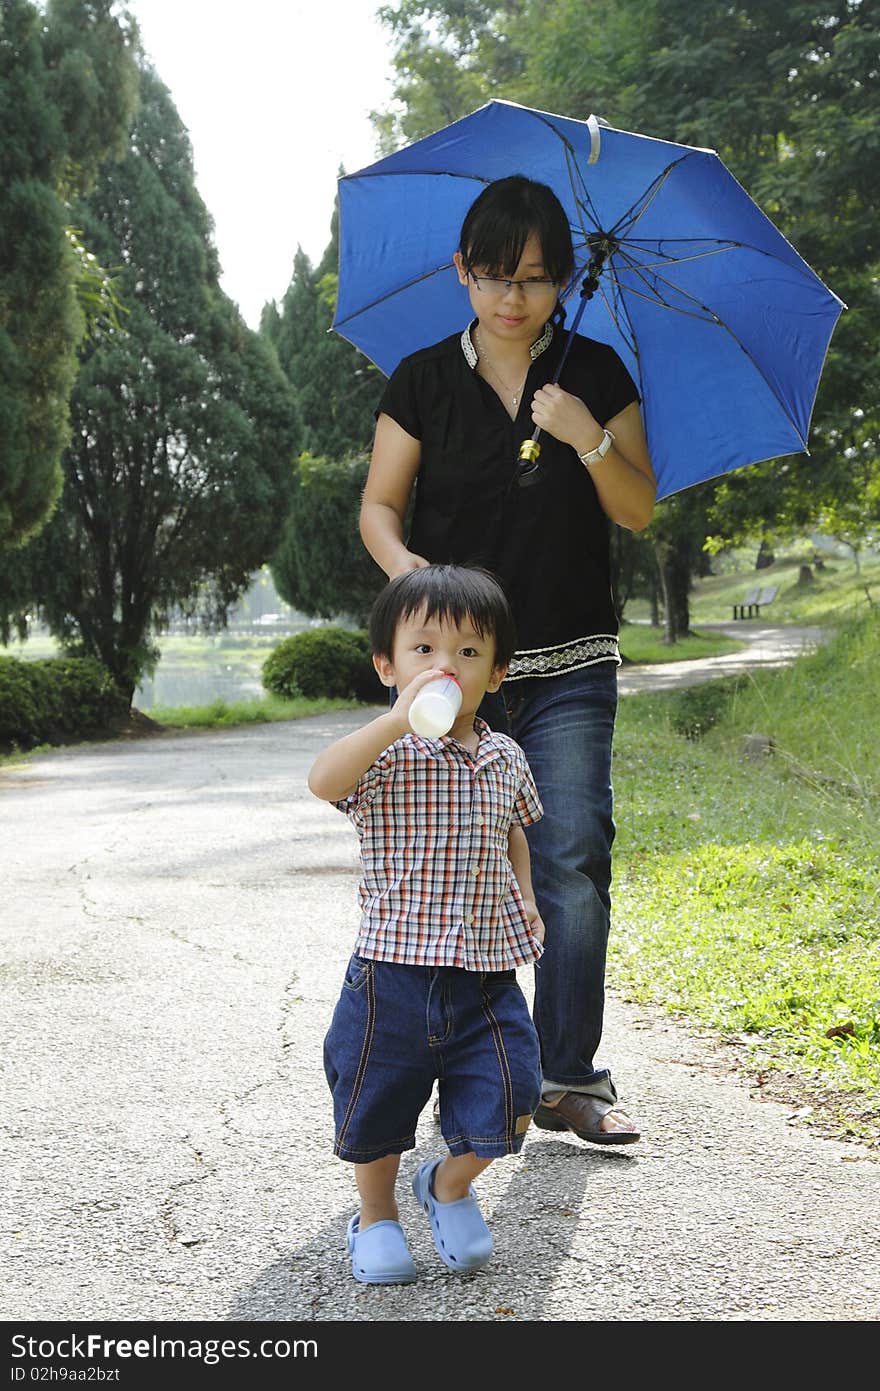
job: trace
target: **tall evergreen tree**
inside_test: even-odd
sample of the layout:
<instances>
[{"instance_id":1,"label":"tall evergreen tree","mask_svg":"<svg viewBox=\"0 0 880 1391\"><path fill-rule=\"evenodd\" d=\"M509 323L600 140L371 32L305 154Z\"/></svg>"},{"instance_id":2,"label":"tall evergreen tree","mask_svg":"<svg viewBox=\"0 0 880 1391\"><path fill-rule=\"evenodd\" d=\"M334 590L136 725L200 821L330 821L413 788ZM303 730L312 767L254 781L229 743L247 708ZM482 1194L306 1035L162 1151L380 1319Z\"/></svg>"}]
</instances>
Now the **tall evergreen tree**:
<instances>
[{"instance_id":1,"label":"tall evergreen tree","mask_svg":"<svg viewBox=\"0 0 880 1391\"><path fill-rule=\"evenodd\" d=\"M326 618L344 614L364 626L370 608L386 579L362 544L358 529L359 508L369 461L364 455L335 460L303 454L296 467L297 491L277 549L271 561L271 573L277 589L284 600L302 612Z\"/></svg>"},{"instance_id":2,"label":"tall evergreen tree","mask_svg":"<svg viewBox=\"0 0 880 1391\"><path fill-rule=\"evenodd\" d=\"M291 281L279 311L274 303L265 306L261 320L261 333L275 347L279 362L293 387L303 424L305 447L312 455L338 459L363 452L371 443L375 423L373 413L384 383L384 377L359 351L330 330L335 308L338 280L338 211L334 211L331 224L331 240L316 269L301 248L297 249Z\"/></svg>"},{"instance_id":3,"label":"tall evergreen tree","mask_svg":"<svg viewBox=\"0 0 880 1391\"><path fill-rule=\"evenodd\" d=\"M69 435L68 401L76 370L76 350L86 326L78 289L90 269L80 244L68 235L68 199L91 186L102 160L123 150L136 97L137 76L133 55L135 32L128 18L115 19L113 0L51 0L43 14L30 0L0 0L0 549L21 543L46 521L61 488L60 457Z\"/></svg>"},{"instance_id":4,"label":"tall evergreen tree","mask_svg":"<svg viewBox=\"0 0 880 1391\"><path fill-rule=\"evenodd\" d=\"M50 524L16 560L17 595L28 590L51 629L65 644L100 657L130 698L141 673L155 656L149 638L166 624L173 608L200 614L208 625L222 624L228 607L248 586L250 575L274 550L288 503L300 431L291 389L266 345L244 325L234 305L221 293L210 219L195 187L189 139L165 87L147 66L141 72L141 105L125 161L103 169L95 191L76 208L77 221L105 264L121 264L120 291L128 309L124 331L102 333L86 348L72 400L73 438L64 458L64 491Z\"/></svg>"}]
</instances>

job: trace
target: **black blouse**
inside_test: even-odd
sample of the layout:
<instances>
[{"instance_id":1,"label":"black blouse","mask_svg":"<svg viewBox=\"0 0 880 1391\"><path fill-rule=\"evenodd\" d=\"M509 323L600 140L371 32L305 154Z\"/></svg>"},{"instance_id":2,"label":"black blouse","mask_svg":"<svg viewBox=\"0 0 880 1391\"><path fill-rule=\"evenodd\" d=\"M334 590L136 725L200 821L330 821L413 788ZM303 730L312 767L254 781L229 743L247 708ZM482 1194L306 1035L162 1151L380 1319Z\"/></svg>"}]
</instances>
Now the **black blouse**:
<instances>
[{"instance_id":1,"label":"black blouse","mask_svg":"<svg viewBox=\"0 0 880 1391\"><path fill-rule=\"evenodd\" d=\"M554 675L601 661L617 661L618 623L610 587L609 522L600 505L592 479L572 448L543 432L541 436L541 480L524 489L516 481L519 445L532 436L531 403L535 390L553 380L567 335L546 333L533 347L533 360L514 422L492 388L474 369L476 358L467 330L403 359L389 380L375 414L386 413L422 444L408 548L434 563L480 564L498 575L512 604L519 645L506 679ZM584 401L602 426L639 397L635 384L614 349L577 335L558 384Z\"/></svg>"}]
</instances>

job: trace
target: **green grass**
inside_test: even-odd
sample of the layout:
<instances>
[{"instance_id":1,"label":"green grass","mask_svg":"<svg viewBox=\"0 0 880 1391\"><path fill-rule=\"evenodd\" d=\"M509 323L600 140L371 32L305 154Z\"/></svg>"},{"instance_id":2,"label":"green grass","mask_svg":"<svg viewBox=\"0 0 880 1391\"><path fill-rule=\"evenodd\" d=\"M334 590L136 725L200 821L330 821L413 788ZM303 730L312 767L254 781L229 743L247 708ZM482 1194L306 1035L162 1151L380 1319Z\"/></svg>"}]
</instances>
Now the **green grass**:
<instances>
[{"instance_id":1,"label":"green grass","mask_svg":"<svg viewBox=\"0 0 880 1391\"><path fill-rule=\"evenodd\" d=\"M696 583L691 598L691 618L694 623L732 621L732 605L742 600L750 588L778 586L779 592L773 602L762 610L760 617L767 622L816 624L831 623L851 617L868 606L865 585L872 589L875 602L880 602L880 556L869 556L862 559L860 573L851 560L828 558L822 570L813 569L814 581L805 587L798 584L800 564L810 562L810 555L806 553L780 559L773 565L761 571L751 569L708 577Z\"/></svg>"},{"instance_id":2,"label":"green grass","mask_svg":"<svg viewBox=\"0 0 880 1391\"><path fill-rule=\"evenodd\" d=\"M322 714L332 710L357 708L361 703L355 700L301 698L288 701L271 695L258 699L235 702L215 701L208 705L188 707L152 707L149 712L149 718L167 727L180 728L213 728L255 723L294 720Z\"/></svg>"},{"instance_id":3,"label":"green grass","mask_svg":"<svg viewBox=\"0 0 880 1391\"><path fill-rule=\"evenodd\" d=\"M15 748L8 752L0 752L0 770L9 769L25 762L36 754L53 752L54 746L47 744L40 744L29 750L23 750Z\"/></svg>"},{"instance_id":4,"label":"green grass","mask_svg":"<svg viewBox=\"0 0 880 1391\"><path fill-rule=\"evenodd\" d=\"M661 630L643 624L625 623L621 626L620 637L621 654L631 662L650 664L714 657L742 649L747 644L717 633L693 633L674 644L664 644Z\"/></svg>"},{"instance_id":5,"label":"green grass","mask_svg":"<svg viewBox=\"0 0 880 1391\"><path fill-rule=\"evenodd\" d=\"M773 739L775 765L781 778L801 780L830 797L836 809L841 797L847 801L846 811L863 816L868 825L872 817L880 817L880 739L878 715L880 688L880 609L842 627L831 642L782 671L755 671L738 687L723 724L711 737L723 748L731 753L747 733L761 732Z\"/></svg>"},{"instance_id":6,"label":"green grass","mask_svg":"<svg viewBox=\"0 0 880 1391\"><path fill-rule=\"evenodd\" d=\"M754 587L779 586L777 598L762 610L760 619L769 623L832 624L849 619L869 607L865 589L866 584L875 603L880 605L880 555L864 556L858 572L852 560L828 556L823 570L814 569L814 582L806 587L798 586L800 565L812 562L812 548L802 546L783 556L770 567L757 572L753 566L754 551L738 555L742 567L696 580L690 595L691 620L693 624L732 622L732 604L741 602L747 592ZM646 599L631 599L626 606L626 618L632 621L649 617L649 605Z\"/></svg>"},{"instance_id":7,"label":"green grass","mask_svg":"<svg viewBox=\"0 0 880 1391\"><path fill-rule=\"evenodd\" d=\"M675 709L686 693L628 697L621 702L615 758L617 841L615 856L615 930L612 935L610 979L630 998L658 1005L744 1044L752 1068L793 1075L807 1099L814 1093L829 1098L840 1130L880 1141L880 754L874 707L880 683L880 621L875 614L843 630L829 647L778 673L759 673L736 691L725 714L703 739L689 740L674 732ZM777 750L757 763L742 760L741 736L756 729L773 737Z\"/></svg>"}]
</instances>

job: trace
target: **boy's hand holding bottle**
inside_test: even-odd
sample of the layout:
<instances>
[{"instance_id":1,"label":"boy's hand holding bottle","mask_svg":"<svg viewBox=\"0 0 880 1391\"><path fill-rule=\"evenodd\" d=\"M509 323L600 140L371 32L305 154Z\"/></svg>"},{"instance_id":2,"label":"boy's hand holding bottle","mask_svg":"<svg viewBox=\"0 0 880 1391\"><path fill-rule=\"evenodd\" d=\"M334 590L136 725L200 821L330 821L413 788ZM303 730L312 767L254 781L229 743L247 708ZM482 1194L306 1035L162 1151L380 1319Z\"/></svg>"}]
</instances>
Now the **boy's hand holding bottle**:
<instances>
[{"instance_id":1,"label":"boy's hand holding bottle","mask_svg":"<svg viewBox=\"0 0 880 1391\"><path fill-rule=\"evenodd\" d=\"M336 801L353 792L358 780L386 748L411 730L409 719L411 706L421 690L432 681L449 678L442 669L430 669L418 674L400 693L394 705L389 711L325 749L315 761L309 774L308 785L314 794L323 800Z\"/></svg>"},{"instance_id":2,"label":"boy's hand holding bottle","mask_svg":"<svg viewBox=\"0 0 880 1391\"><path fill-rule=\"evenodd\" d=\"M438 668L421 672L400 692L396 701L391 710L391 714L399 728L398 738L412 731L414 727L411 722L411 708L423 689L432 683L450 679L448 673ZM426 733L424 729L415 732Z\"/></svg>"}]
</instances>

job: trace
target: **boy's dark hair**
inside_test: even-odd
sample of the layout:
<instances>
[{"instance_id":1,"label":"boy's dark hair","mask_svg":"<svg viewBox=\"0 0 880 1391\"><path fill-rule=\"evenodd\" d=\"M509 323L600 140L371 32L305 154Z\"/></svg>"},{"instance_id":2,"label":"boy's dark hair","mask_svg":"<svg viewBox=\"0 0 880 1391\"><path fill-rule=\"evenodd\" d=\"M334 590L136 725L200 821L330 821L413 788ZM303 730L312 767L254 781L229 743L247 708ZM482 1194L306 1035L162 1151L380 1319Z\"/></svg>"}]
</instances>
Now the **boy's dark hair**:
<instances>
[{"instance_id":1,"label":"boy's dark hair","mask_svg":"<svg viewBox=\"0 0 880 1391\"><path fill-rule=\"evenodd\" d=\"M522 175L512 175L489 184L470 207L462 224L459 248L465 267L483 266L493 273L506 277L515 273L529 235L535 232L542 247L545 272L549 278L561 285L566 285L574 273L574 259L571 232L567 215L553 190L546 185L529 179Z\"/></svg>"},{"instance_id":2,"label":"boy's dark hair","mask_svg":"<svg viewBox=\"0 0 880 1391\"><path fill-rule=\"evenodd\" d=\"M515 631L510 607L499 581L488 571L476 567L455 565L430 565L398 576L385 587L374 602L369 619L369 634L373 655L391 659L395 635L400 622L423 611L427 620L435 619L459 625L468 617L481 637L493 636L495 644L494 666L507 666L515 649Z\"/></svg>"}]
</instances>

